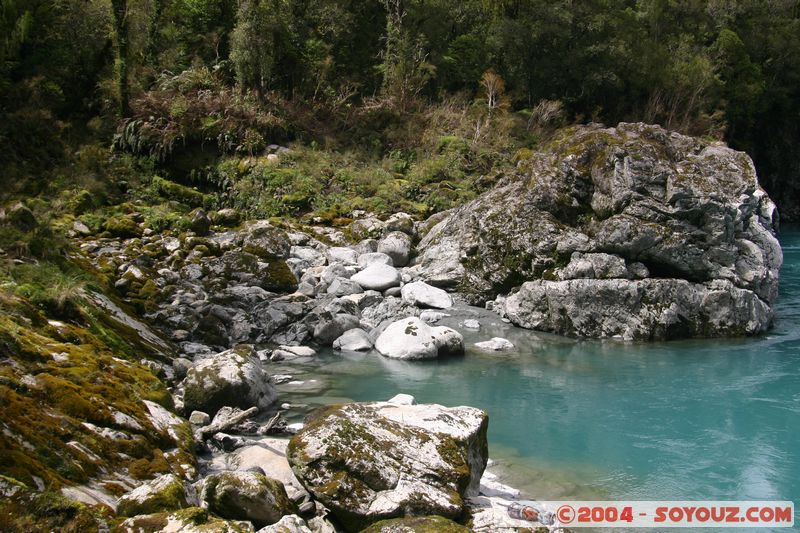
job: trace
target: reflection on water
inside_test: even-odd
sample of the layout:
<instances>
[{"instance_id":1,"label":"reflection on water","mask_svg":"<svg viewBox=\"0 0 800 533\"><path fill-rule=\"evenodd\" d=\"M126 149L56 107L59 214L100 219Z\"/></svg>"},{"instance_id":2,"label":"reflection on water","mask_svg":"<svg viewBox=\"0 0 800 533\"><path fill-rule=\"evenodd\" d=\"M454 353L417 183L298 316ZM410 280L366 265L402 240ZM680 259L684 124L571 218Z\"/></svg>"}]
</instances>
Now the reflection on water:
<instances>
[{"instance_id":1,"label":"reflection on water","mask_svg":"<svg viewBox=\"0 0 800 533\"><path fill-rule=\"evenodd\" d=\"M650 344L570 340L513 328L487 313L493 324L476 333L459 327L469 344L495 336L508 337L518 348L511 354L486 354L471 349L464 357L421 363L389 360L378 355L323 355L324 366L313 371L331 383L326 398L306 398L311 402L325 402L331 397L364 400L386 399L400 392L412 394L421 402L478 406L490 413L490 449L508 478L540 499L581 496L633 499L800 499L800 247L800 231L783 234L785 260L776 328L764 337L753 339L690 341ZM460 319L451 319L442 323L457 327Z\"/></svg>"}]
</instances>

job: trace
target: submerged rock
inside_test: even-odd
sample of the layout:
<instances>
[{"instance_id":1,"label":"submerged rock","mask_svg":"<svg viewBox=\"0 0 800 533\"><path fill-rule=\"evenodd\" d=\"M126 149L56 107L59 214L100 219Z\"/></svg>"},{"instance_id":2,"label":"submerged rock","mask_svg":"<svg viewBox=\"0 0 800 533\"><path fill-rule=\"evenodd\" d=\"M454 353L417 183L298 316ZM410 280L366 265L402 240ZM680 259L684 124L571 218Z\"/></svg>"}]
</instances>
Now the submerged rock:
<instances>
[{"instance_id":1,"label":"submerged rock","mask_svg":"<svg viewBox=\"0 0 800 533\"><path fill-rule=\"evenodd\" d=\"M488 417L485 412L471 407L448 408L438 405L399 405L386 402L337 405L321 409L310 416L305 427L289 442L288 458L300 480L316 499L329 508L348 531L357 531L381 519L408 516L440 515L449 518L459 517L464 509L466 497L477 494L480 478L486 465Z\"/></svg>"},{"instance_id":2,"label":"submerged rock","mask_svg":"<svg viewBox=\"0 0 800 533\"><path fill-rule=\"evenodd\" d=\"M473 201L454 210L420 241L417 265L423 279L440 286L457 285L472 303L482 303L530 281L522 291L528 304L508 313L514 324L565 334L593 336L624 335L624 330L636 331L634 338L664 338L668 336L711 336L758 333L770 325L783 255L774 233L777 221L776 207L759 186L752 161L747 155L724 146L669 132L657 126L621 123L615 129L592 125L566 129L546 149L519 163L519 174ZM639 314L640 297L610 296L610 285L623 295L634 293L643 297L649 310L678 315L674 318L647 319L652 313ZM725 299L709 286L713 282L723 282L736 291ZM532 303L533 295L544 296L536 287L545 287L550 308ZM724 320L703 319L710 304L723 314ZM687 304L684 300L686 283L695 285ZM608 297L615 312L602 311ZM589 324L592 313L581 311L593 308L596 325ZM648 284L637 280L653 278ZM617 322L630 323L624 329ZM665 327L665 323L686 325Z\"/></svg>"},{"instance_id":3,"label":"submerged rock","mask_svg":"<svg viewBox=\"0 0 800 533\"><path fill-rule=\"evenodd\" d=\"M489 351L504 351L513 349L514 347L513 343L506 339L498 337L495 337L487 341L484 341L476 343L475 344L476 347L482 350Z\"/></svg>"},{"instance_id":4,"label":"submerged rock","mask_svg":"<svg viewBox=\"0 0 800 533\"><path fill-rule=\"evenodd\" d=\"M444 326L433 327L416 317L411 317L391 323L378 337L375 343L375 347L383 356L400 359L427 359L434 358L440 355L450 355L463 353L464 349L462 336L456 331Z\"/></svg>"}]
</instances>

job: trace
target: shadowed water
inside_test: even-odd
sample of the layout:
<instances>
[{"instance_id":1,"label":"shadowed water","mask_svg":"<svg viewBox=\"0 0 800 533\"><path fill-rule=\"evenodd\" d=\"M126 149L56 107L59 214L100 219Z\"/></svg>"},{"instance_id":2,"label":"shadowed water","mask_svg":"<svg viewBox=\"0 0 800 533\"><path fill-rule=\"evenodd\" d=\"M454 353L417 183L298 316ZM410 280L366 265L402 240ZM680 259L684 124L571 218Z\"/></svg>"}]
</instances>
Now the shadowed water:
<instances>
[{"instance_id":1,"label":"shadowed water","mask_svg":"<svg viewBox=\"0 0 800 533\"><path fill-rule=\"evenodd\" d=\"M695 500L702 499L771 499L800 500L800 232L795 227L781 236L785 257L775 328L763 337L753 339L686 341L649 344L571 340L509 327L490 314L483 314L494 324L475 333L459 327L469 345L496 335L510 338L517 348L507 354L485 354L471 348L464 357L423 363L392 361L377 355L322 355L326 364L314 373L330 384L324 395L305 399L315 404L347 399L363 401L389 398L400 391L414 395L419 402L477 406L490 412L490 451L507 480L537 499L586 498ZM441 323L458 327L460 318Z\"/></svg>"}]
</instances>

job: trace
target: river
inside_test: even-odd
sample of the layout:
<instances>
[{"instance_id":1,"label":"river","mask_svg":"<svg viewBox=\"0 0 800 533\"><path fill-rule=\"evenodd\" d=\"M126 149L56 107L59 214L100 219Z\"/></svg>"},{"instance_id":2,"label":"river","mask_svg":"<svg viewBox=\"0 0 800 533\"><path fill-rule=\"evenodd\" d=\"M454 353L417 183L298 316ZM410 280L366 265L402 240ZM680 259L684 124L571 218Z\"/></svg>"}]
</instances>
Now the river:
<instances>
[{"instance_id":1,"label":"river","mask_svg":"<svg viewBox=\"0 0 800 533\"><path fill-rule=\"evenodd\" d=\"M774 499L800 501L800 228L789 228L780 236L785 256L774 330L753 339L677 341L645 344L614 341L579 341L509 327L489 312L479 313L487 324L477 333L458 327L463 317L442 321L463 331L469 349L465 356L429 362L391 361L374 353L365 355L322 354L322 365L309 373L328 384L324 391L306 394L303 400L314 405L351 399L361 401L387 399L400 391L414 395L419 402L477 406L490 413L490 453L505 480L536 499L646 499L697 500ZM504 354L486 354L472 348L472 343L497 335L511 339L517 349Z\"/></svg>"}]
</instances>

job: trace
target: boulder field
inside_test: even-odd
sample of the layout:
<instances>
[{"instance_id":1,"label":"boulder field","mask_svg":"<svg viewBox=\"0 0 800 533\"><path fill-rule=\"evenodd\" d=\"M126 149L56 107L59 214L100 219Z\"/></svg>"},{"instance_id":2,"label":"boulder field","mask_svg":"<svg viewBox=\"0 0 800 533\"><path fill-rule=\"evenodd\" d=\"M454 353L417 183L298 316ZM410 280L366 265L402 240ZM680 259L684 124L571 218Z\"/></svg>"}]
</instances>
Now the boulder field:
<instances>
[{"instance_id":1,"label":"boulder field","mask_svg":"<svg viewBox=\"0 0 800 533\"><path fill-rule=\"evenodd\" d=\"M143 318L142 322L95 294L130 333L158 346L159 355L127 363L104 356L105 369L135 368L136 395L149 399L129 405L124 397L112 399L128 411L110 411L83 425L115 446L87 438L67 444L103 457L97 471L108 477L114 470L105 457L139 454L121 469L119 485L97 486L98 474L80 476L83 486L117 512L121 531L149 529L243 531L325 531L464 530L497 531L508 515L482 492L480 481L487 463L487 414L475 408L417 404L407 395L386 402L344 403L315 410L303 424L281 425L274 414L295 409L280 396L288 390L322 395L325 385L314 379L296 379L291 369L320 364L315 353L331 348L346 357L385 357L412 361L464 354L464 337L455 328L483 334L482 324L471 316L453 328L435 324L466 304L481 304L517 326L572 336L637 340L754 335L770 328L783 255L775 236L778 218L774 205L759 186L750 158L726 147L643 124L619 124L615 129L592 125L566 129L534 153L520 157L517 172L471 202L423 223L401 213L383 221L366 213L356 213L350 226L342 229L263 221L228 228L210 221L239 224L239 214L195 214L192 231L158 234L141 230L131 239L76 233L83 256L108 277L115 293ZM485 357L505 357L515 344L487 333L474 347ZM58 369L82 355L63 349L49 366ZM296 433L288 445L266 437L267 432ZM29 369L24 387L49 390ZM177 468L164 467L166 453L149 451L157 445L167 448ZM160 376L170 388L139 378L140 371ZM191 454L196 447L213 455L196 465ZM69 479L62 493L74 498L78 484ZM29 497L22 487L9 486L23 504ZM121 385L114 380L101 391L109 396ZM76 413L89 412L75 391ZM189 417L192 426L172 412Z\"/></svg>"}]
</instances>

